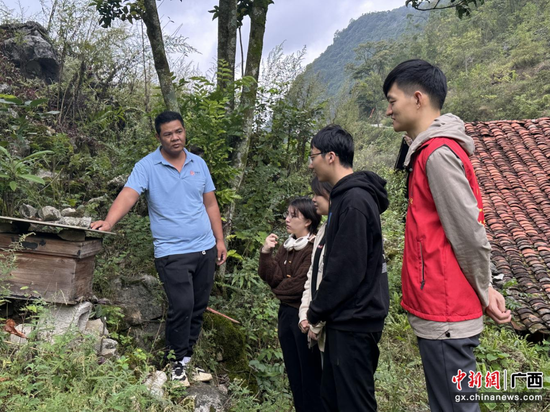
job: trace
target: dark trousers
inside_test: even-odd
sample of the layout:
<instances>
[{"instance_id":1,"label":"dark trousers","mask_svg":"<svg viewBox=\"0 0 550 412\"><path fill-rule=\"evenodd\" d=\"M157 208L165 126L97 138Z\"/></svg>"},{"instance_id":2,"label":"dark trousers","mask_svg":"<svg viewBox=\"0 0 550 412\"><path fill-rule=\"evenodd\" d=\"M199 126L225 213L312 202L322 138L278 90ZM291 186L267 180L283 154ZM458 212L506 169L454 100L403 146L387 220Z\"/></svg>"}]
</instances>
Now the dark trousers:
<instances>
[{"instance_id":1,"label":"dark trousers","mask_svg":"<svg viewBox=\"0 0 550 412\"><path fill-rule=\"evenodd\" d=\"M455 396L459 394L466 395L476 392L476 387L468 388L469 371L476 372L476 362L473 349L479 345L479 335L470 338L458 339L433 340L418 338L418 342L424 370L429 400L430 410L434 412L476 412L480 410L478 403L455 403ZM458 369L467 374L461 382L461 392L457 388L457 384L452 382L452 377L458 374Z\"/></svg>"},{"instance_id":2,"label":"dark trousers","mask_svg":"<svg viewBox=\"0 0 550 412\"><path fill-rule=\"evenodd\" d=\"M184 254L171 255L155 259L155 265L167 296L169 306L166 321L166 345L168 351L173 350L177 361L192 356L194 346L198 339L201 330L203 314L207 306L213 283L216 263L217 249L214 247L207 251Z\"/></svg>"},{"instance_id":3,"label":"dark trousers","mask_svg":"<svg viewBox=\"0 0 550 412\"><path fill-rule=\"evenodd\" d=\"M323 404L326 411L353 412L377 411L377 406L375 395L374 374L378 366L379 352L378 343L381 337L382 332L361 333L337 330L326 328L326 337L322 381L321 389Z\"/></svg>"},{"instance_id":4,"label":"dark trousers","mask_svg":"<svg viewBox=\"0 0 550 412\"><path fill-rule=\"evenodd\" d=\"M283 354L284 361L294 401L295 408L297 412L307 411L318 412L322 410L322 404L320 396L321 372L322 374L320 353L317 344L312 349L308 349L307 335L301 332L298 325L299 318L297 309L281 303L279 310L278 317L278 335Z\"/></svg>"}]
</instances>

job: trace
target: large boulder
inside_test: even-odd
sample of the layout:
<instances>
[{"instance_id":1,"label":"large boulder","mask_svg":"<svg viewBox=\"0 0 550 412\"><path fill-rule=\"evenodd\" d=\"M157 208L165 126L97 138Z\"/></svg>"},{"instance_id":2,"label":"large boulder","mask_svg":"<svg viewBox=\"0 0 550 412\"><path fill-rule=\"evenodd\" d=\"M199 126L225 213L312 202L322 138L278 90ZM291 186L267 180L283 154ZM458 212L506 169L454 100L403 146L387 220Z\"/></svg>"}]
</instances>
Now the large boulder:
<instances>
[{"instance_id":1,"label":"large boulder","mask_svg":"<svg viewBox=\"0 0 550 412\"><path fill-rule=\"evenodd\" d=\"M118 328L118 332L126 334L134 340L135 345L145 350L153 352L157 350L162 351L164 347L164 341L165 329L164 318L167 305L165 296L161 282L157 277L145 274L141 274L131 278L116 277L111 283L113 298L113 304L121 308L124 317Z\"/></svg>"},{"instance_id":2,"label":"large boulder","mask_svg":"<svg viewBox=\"0 0 550 412\"><path fill-rule=\"evenodd\" d=\"M220 387L202 383L194 383L187 391L188 398L194 398L194 412L220 412L225 410L224 406L227 402L228 397L225 390Z\"/></svg>"},{"instance_id":3,"label":"large boulder","mask_svg":"<svg viewBox=\"0 0 550 412\"><path fill-rule=\"evenodd\" d=\"M20 70L26 77L37 77L49 83L57 82L59 75L59 71L60 65L56 51L54 48L45 28L39 24L33 21L25 23L13 23L0 25L0 29L3 33L4 41L0 43L0 49Z\"/></svg>"},{"instance_id":4,"label":"large boulder","mask_svg":"<svg viewBox=\"0 0 550 412\"><path fill-rule=\"evenodd\" d=\"M246 335L242 326L234 324L227 319L215 314L206 312L203 317L203 331L208 334L209 338L200 340L199 342L205 352L216 356L218 363L217 373L227 373L230 380L237 379L241 381L253 392L257 392L258 388L249 365L246 350Z\"/></svg>"},{"instance_id":5,"label":"large boulder","mask_svg":"<svg viewBox=\"0 0 550 412\"><path fill-rule=\"evenodd\" d=\"M90 302L85 302L75 305L53 304L42 315L39 322L39 338L53 340L53 336L65 334L69 329L74 328L81 332L85 332L86 328L93 306Z\"/></svg>"},{"instance_id":6,"label":"large boulder","mask_svg":"<svg viewBox=\"0 0 550 412\"><path fill-rule=\"evenodd\" d=\"M125 320L129 327L142 326L152 321L154 322L162 318L164 314L164 295L161 283L158 278L143 273L141 276L133 278L126 278L115 283L116 292L117 296L116 300L118 305L122 308L125 316Z\"/></svg>"}]
</instances>

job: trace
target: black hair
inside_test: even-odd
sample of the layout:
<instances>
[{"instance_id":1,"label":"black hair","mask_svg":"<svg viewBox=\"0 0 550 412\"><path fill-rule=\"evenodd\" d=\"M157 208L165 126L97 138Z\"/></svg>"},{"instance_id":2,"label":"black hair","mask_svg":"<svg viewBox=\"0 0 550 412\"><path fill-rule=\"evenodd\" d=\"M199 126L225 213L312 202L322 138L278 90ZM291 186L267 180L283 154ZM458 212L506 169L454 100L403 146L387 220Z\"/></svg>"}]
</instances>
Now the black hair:
<instances>
[{"instance_id":1,"label":"black hair","mask_svg":"<svg viewBox=\"0 0 550 412\"><path fill-rule=\"evenodd\" d=\"M332 189L333 185L327 181L321 182L319 180L317 176L316 176L312 179L311 184L311 188L314 194L318 196L321 196L328 200L330 199L330 193Z\"/></svg>"},{"instance_id":2,"label":"black hair","mask_svg":"<svg viewBox=\"0 0 550 412\"><path fill-rule=\"evenodd\" d=\"M155 128L157 135L160 135L161 127L162 124L168 123L173 121L178 120L180 121L183 127L185 127L184 122L182 117L179 113L171 111L165 111L161 113L155 118Z\"/></svg>"},{"instance_id":3,"label":"black hair","mask_svg":"<svg viewBox=\"0 0 550 412\"><path fill-rule=\"evenodd\" d=\"M290 202L289 206L299 211L303 215L305 219L308 219L312 222L308 228L311 233L316 233L321 219L321 215L317 214L315 206L313 202L310 198L306 197L300 197L296 198Z\"/></svg>"},{"instance_id":4,"label":"black hair","mask_svg":"<svg viewBox=\"0 0 550 412\"><path fill-rule=\"evenodd\" d=\"M432 102L433 106L442 109L447 93L447 80L445 75L438 67L420 59L415 59L402 62L398 65L389 73L384 82L383 86L383 90L386 97L393 84L396 84L399 88L408 93L413 93L415 88L427 94Z\"/></svg>"},{"instance_id":5,"label":"black hair","mask_svg":"<svg viewBox=\"0 0 550 412\"><path fill-rule=\"evenodd\" d=\"M353 137L339 125L328 125L317 133L313 138L310 146L319 149L324 158L326 153L333 152L338 156L341 165L346 168L350 168L353 167L354 147Z\"/></svg>"}]
</instances>

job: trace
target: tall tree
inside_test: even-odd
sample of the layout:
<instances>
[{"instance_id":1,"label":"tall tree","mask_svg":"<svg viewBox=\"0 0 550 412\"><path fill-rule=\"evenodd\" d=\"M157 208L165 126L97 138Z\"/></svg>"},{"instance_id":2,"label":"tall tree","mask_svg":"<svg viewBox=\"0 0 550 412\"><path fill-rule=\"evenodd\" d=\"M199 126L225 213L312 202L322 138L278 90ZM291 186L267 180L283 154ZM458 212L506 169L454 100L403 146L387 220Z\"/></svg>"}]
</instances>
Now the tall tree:
<instances>
[{"instance_id":1,"label":"tall tree","mask_svg":"<svg viewBox=\"0 0 550 412\"><path fill-rule=\"evenodd\" d=\"M93 0L92 4L95 6L100 15L100 24L106 28L111 26L113 20L118 19L132 23L135 20L143 20L147 30L147 35L150 43L163 98L167 109L173 111L179 112L179 108L174 87L172 81L172 76L166 54L158 12L155 0L141 0L137 1L123 0Z\"/></svg>"},{"instance_id":2,"label":"tall tree","mask_svg":"<svg viewBox=\"0 0 550 412\"><path fill-rule=\"evenodd\" d=\"M246 62L245 77L250 76L254 81L243 87L240 104L243 109L243 130L242 135L234 138L232 144L233 149L232 156L232 164L237 170L237 174L232 183L232 189L238 192L241 187L243 180L249 152L251 139L253 131L254 115L263 46L268 6L274 2L271 0L253 0L251 4L250 15L251 26L250 31ZM224 232L227 236L231 231L234 213L235 211L235 203L230 204L226 213L226 221Z\"/></svg>"},{"instance_id":3,"label":"tall tree","mask_svg":"<svg viewBox=\"0 0 550 412\"><path fill-rule=\"evenodd\" d=\"M250 81L245 80L241 95L239 108L243 114L242 123L242 133L238 136L229 136L228 140L232 149L231 162L237 173L231 184L231 189L238 192L242 184L253 130L254 114L265 30L267 12L272 0L219 0L219 5L210 10L213 15L213 19L218 19L218 72L217 76L218 88L231 94L228 112L234 110L234 88L228 86L234 81L235 73L236 40L237 31L242 26L244 17L249 16L251 25L244 77L248 77ZM224 229L227 236L231 231L235 207L234 203L229 205L225 213L226 223Z\"/></svg>"},{"instance_id":4,"label":"tall tree","mask_svg":"<svg viewBox=\"0 0 550 412\"><path fill-rule=\"evenodd\" d=\"M151 46L155 67L159 80L160 86L165 104L168 110L179 112L179 108L174 87L172 81L172 76L166 54L159 17L155 0L143 0L144 12L141 16L146 26L148 36Z\"/></svg>"},{"instance_id":5,"label":"tall tree","mask_svg":"<svg viewBox=\"0 0 550 412\"><path fill-rule=\"evenodd\" d=\"M271 0L253 0L250 15L251 24L246 61L245 77L250 77L255 80L249 84L244 86L242 93L240 105L244 108L243 125L243 135L234 142L233 165L239 169L244 169L246 162L253 125L254 114L262 54L268 6L273 3Z\"/></svg>"}]
</instances>

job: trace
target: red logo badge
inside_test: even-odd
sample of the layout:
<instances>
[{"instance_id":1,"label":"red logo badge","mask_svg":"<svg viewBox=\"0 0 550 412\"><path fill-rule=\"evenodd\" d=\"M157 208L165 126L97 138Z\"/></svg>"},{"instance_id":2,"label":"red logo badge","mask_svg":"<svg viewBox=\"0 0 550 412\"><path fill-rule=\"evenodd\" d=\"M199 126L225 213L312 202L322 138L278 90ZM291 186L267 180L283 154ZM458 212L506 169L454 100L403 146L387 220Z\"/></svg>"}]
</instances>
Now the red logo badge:
<instances>
[{"instance_id":1,"label":"red logo badge","mask_svg":"<svg viewBox=\"0 0 550 412\"><path fill-rule=\"evenodd\" d=\"M194 176L192 175L195 175L195 172L193 171L191 171L190 174L190 175Z\"/></svg>"}]
</instances>

